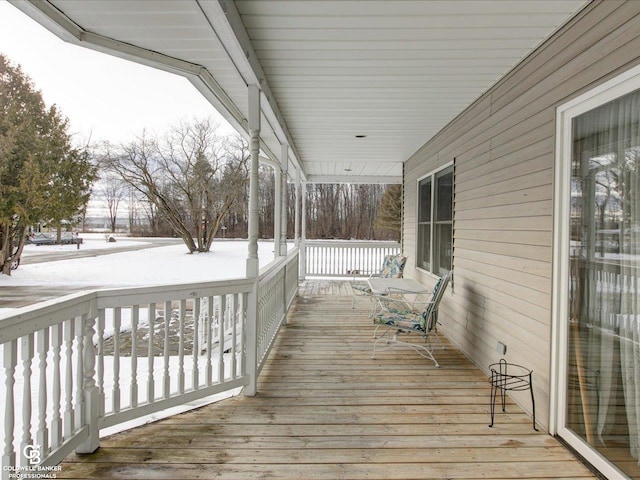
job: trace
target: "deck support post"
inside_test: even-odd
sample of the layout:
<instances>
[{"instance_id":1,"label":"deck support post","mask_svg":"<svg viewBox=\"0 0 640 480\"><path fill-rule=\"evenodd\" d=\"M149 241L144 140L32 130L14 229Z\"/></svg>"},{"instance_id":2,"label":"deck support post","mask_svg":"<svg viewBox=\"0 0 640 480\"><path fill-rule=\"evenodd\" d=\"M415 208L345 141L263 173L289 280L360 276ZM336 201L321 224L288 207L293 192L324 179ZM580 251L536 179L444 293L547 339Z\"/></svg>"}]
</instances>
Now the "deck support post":
<instances>
[{"instance_id":1,"label":"deck support post","mask_svg":"<svg viewBox=\"0 0 640 480\"><path fill-rule=\"evenodd\" d=\"M300 239L300 194L301 176L300 167L296 170L295 189L295 208L294 231L294 241L295 247L299 247Z\"/></svg>"},{"instance_id":2,"label":"deck support post","mask_svg":"<svg viewBox=\"0 0 640 480\"><path fill-rule=\"evenodd\" d=\"M280 202L281 206L280 232L274 232L274 235L280 235L279 252L280 256L287 256L287 221L288 217L287 200L288 196L287 187L288 163L288 144L281 144L281 156L280 160L281 168L281 192L280 201L276 196L276 202Z\"/></svg>"},{"instance_id":3,"label":"deck support post","mask_svg":"<svg viewBox=\"0 0 640 480\"><path fill-rule=\"evenodd\" d=\"M250 137L250 166L248 234L249 239L248 256L246 263L246 276L254 280L252 291L248 294L246 343L246 354L248 382L244 390L244 395L253 396L257 391L257 374L258 368L257 349L258 307L258 280L259 274L258 241L259 234L258 215L258 185L260 122L260 90L258 85L248 85L248 94L249 115L248 122Z\"/></svg>"},{"instance_id":4,"label":"deck support post","mask_svg":"<svg viewBox=\"0 0 640 480\"><path fill-rule=\"evenodd\" d=\"M282 176L283 176L281 166L274 166L274 215L273 228L274 250L274 259L276 259L280 256L281 242L281 234L280 236L282 204L281 198Z\"/></svg>"},{"instance_id":5,"label":"deck support post","mask_svg":"<svg viewBox=\"0 0 640 480\"><path fill-rule=\"evenodd\" d=\"M249 122L250 144L250 167L249 190L249 202L248 235L249 239L247 265L247 277L257 277L259 273L258 247L259 229L258 218L259 214L258 207L258 187L259 179L258 175L259 163L259 152L260 148L259 144L260 130L260 91L258 85L249 85L248 89L249 101Z\"/></svg>"}]
</instances>

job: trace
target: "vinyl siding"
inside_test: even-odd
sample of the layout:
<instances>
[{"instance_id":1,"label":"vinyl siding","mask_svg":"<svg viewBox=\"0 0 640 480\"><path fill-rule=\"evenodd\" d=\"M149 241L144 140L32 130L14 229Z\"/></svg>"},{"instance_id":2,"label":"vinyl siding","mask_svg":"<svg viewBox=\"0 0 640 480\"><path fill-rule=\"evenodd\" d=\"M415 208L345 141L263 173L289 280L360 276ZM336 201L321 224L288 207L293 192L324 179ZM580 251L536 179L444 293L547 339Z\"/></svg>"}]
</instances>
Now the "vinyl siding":
<instances>
[{"instance_id":1,"label":"vinyl siding","mask_svg":"<svg viewBox=\"0 0 640 480\"><path fill-rule=\"evenodd\" d=\"M455 159L454 232L454 286L445 297L441 310L442 331L473 361L488 374L488 365L500 359L495 346L499 340L507 345L506 360L533 368L537 416L543 426L548 427L550 379L553 178L556 107L640 62L640 1L606 1L589 5L427 143L405 163L403 246L409 258L405 275L431 284L434 278L415 268L417 179ZM526 410L531 411L530 399L525 393L514 397Z\"/></svg>"}]
</instances>

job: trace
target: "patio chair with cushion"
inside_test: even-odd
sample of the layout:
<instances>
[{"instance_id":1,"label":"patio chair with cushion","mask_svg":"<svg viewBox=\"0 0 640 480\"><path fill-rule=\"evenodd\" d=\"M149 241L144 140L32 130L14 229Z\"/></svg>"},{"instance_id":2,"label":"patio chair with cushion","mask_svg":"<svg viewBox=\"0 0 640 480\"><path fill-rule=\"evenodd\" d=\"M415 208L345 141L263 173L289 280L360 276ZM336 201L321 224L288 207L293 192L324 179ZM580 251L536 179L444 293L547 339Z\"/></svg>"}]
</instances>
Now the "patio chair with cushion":
<instances>
[{"instance_id":1,"label":"patio chair with cushion","mask_svg":"<svg viewBox=\"0 0 640 480\"><path fill-rule=\"evenodd\" d=\"M370 276L369 278L377 277L382 278L400 278L402 277L407 258L401 254L391 254L384 257L382 268L379 272ZM355 306L355 301L360 298L365 297L371 298L371 290L368 283L365 281L356 281L355 278L351 283L353 293L352 304L353 309Z\"/></svg>"},{"instance_id":2,"label":"patio chair with cushion","mask_svg":"<svg viewBox=\"0 0 640 480\"><path fill-rule=\"evenodd\" d=\"M386 343L386 347L377 351L384 351L397 346L405 346L412 349L420 355L433 361L436 367L440 366L433 355L434 343L430 337L437 336L438 311L439 305L449 282L451 271L447 273L439 279L433 289L431 299L426 305L422 312L414 311L404 300L389 296L376 296L377 305L372 318L376 327L372 357L374 360L378 343L382 341ZM398 339L401 334L418 334L424 338L424 343L418 343ZM386 329L382 335L377 336L377 332L381 327Z\"/></svg>"}]
</instances>

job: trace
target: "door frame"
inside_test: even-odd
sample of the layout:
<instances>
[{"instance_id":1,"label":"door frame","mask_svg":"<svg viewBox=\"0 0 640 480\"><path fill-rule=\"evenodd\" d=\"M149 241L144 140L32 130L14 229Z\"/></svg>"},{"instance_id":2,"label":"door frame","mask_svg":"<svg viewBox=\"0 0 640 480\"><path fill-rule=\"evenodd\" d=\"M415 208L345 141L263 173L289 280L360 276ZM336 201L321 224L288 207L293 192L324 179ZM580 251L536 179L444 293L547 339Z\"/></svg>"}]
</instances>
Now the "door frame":
<instances>
[{"instance_id":1,"label":"door frame","mask_svg":"<svg viewBox=\"0 0 640 480\"><path fill-rule=\"evenodd\" d=\"M570 206L571 187L572 123L573 118L636 90L640 89L640 66L636 66L556 108L556 134L554 180L553 266L552 275L552 314L550 408L549 433L559 436L609 479L628 478L602 455L584 440L565 427L566 413L566 394L567 374L566 363L568 348L568 333L567 324L569 309L568 295L569 289Z\"/></svg>"}]
</instances>

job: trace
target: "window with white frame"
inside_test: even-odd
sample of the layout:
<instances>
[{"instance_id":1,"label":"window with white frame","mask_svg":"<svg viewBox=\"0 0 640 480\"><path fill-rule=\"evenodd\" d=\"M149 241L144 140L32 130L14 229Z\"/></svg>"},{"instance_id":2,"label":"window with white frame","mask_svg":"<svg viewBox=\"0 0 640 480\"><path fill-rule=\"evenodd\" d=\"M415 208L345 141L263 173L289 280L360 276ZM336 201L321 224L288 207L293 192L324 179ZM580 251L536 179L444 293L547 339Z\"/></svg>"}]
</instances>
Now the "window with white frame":
<instances>
[{"instance_id":1,"label":"window with white frame","mask_svg":"<svg viewBox=\"0 0 640 480\"><path fill-rule=\"evenodd\" d=\"M443 169L434 172L418 180L417 244L417 267L440 276L451 269L452 263L453 217L453 164Z\"/></svg>"}]
</instances>

